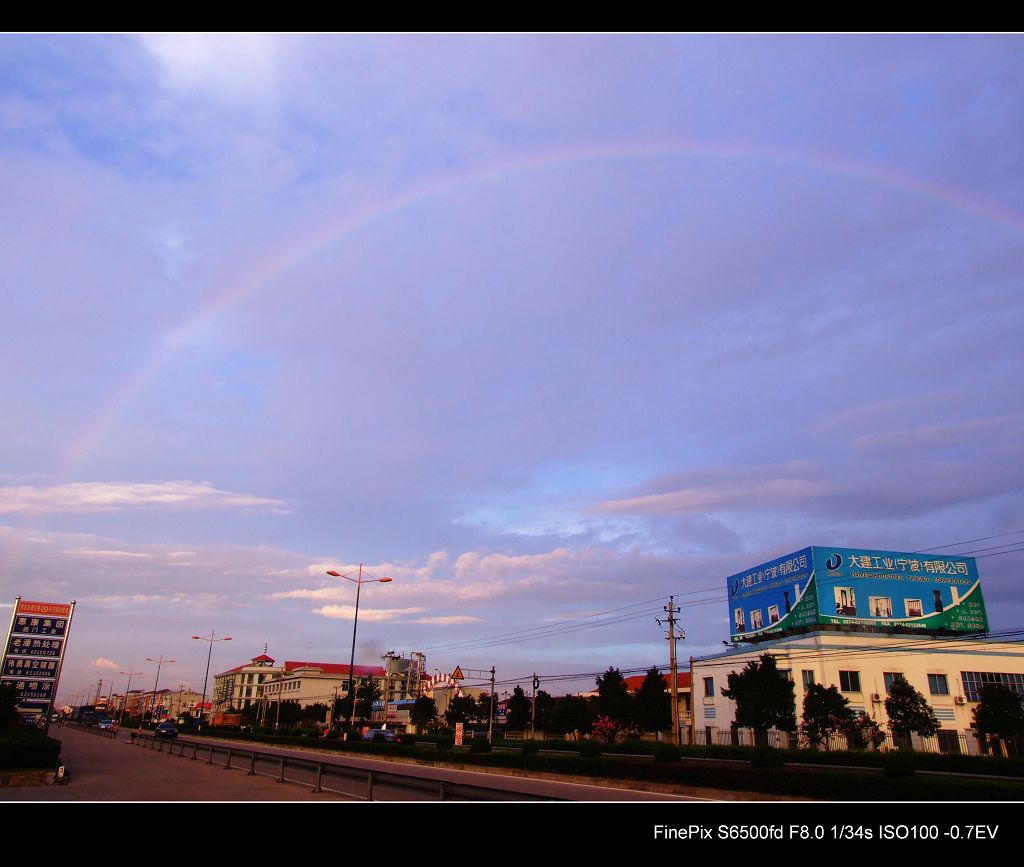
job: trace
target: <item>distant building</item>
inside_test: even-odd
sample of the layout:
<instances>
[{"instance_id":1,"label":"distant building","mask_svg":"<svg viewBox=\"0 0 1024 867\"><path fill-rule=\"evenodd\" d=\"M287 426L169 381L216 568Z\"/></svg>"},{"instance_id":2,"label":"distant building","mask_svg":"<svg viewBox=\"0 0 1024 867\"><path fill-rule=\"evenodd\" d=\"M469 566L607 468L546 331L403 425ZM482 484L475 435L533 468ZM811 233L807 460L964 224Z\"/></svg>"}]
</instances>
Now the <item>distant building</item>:
<instances>
[{"instance_id":1,"label":"distant building","mask_svg":"<svg viewBox=\"0 0 1024 867\"><path fill-rule=\"evenodd\" d=\"M275 666L275 661L265 653L251 659L249 663L228 670L214 676L213 687L211 698L214 713L224 713L232 709L241 710L253 704L258 699L258 690L267 682L283 672L283 667Z\"/></svg>"}]
</instances>

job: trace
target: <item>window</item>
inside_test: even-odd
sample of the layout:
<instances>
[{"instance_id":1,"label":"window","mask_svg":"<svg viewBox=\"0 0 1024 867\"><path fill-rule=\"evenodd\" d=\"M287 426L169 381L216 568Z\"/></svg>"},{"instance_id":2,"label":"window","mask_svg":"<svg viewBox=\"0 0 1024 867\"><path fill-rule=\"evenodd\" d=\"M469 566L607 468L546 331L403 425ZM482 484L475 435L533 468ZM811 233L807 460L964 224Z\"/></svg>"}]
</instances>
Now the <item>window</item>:
<instances>
[{"instance_id":1,"label":"window","mask_svg":"<svg viewBox=\"0 0 1024 867\"><path fill-rule=\"evenodd\" d=\"M713 677L705 677L704 680L704 695L707 697L714 697L715 693L714 688L714 681Z\"/></svg>"},{"instance_id":2,"label":"window","mask_svg":"<svg viewBox=\"0 0 1024 867\"><path fill-rule=\"evenodd\" d=\"M815 684L815 674L813 670L802 670L802 683L805 691Z\"/></svg>"},{"instance_id":3,"label":"window","mask_svg":"<svg viewBox=\"0 0 1024 867\"><path fill-rule=\"evenodd\" d=\"M923 609L922 600L918 599L905 599L906 615L909 618L914 618L923 616Z\"/></svg>"},{"instance_id":4,"label":"window","mask_svg":"<svg viewBox=\"0 0 1024 867\"><path fill-rule=\"evenodd\" d=\"M948 683L947 678L945 674L927 674L930 694L935 695L940 695L944 696L949 694Z\"/></svg>"},{"instance_id":5,"label":"window","mask_svg":"<svg viewBox=\"0 0 1024 867\"><path fill-rule=\"evenodd\" d=\"M892 686L895 682L903 680L904 678L902 673L885 672L883 675L886 695L890 695Z\"/></svg>"},{"instance_id":6,"label":"window","mask_svg":"<svg viewBox=\"0 0 1024 867\"><path fill-rule=\"evenodd\" d=\"M979 691L982 686L989 683L1000 683L1008 687L1024 698L1024 675L1016 673L966 672L961 672L965 698L969 701L976 702L980 700Z\"/></svg>"},{"instance_id":7,"label":"window","mask_svg":"<svg viewBox=\"0 0 1024 867\"><path fill-rule=\"evenodd\" d=\"M757 630L763 628L763 617L761 609L753 609L751 612L751 630Z\"/></svg>"},{"instance_id":8,"label":"window","mask_svg":"<svg viewBox=\"0 0 1024 867\"><path fill-rule=\"evenodd\" d=\"M773 624L778 622L780 618L779 613L779 605L772 605L768 607L769 623Z\"/></svg>"},{"instance_id":9,"label":"window","mask_svg":"<svg viewBox=\"0 0 1024 867\"><path fill-rule=\"evenodd\" d=\"M840 681L840 687L842 692L860 692L861 690L858 671L839 671Z\"/></svg>"}]
</instances>

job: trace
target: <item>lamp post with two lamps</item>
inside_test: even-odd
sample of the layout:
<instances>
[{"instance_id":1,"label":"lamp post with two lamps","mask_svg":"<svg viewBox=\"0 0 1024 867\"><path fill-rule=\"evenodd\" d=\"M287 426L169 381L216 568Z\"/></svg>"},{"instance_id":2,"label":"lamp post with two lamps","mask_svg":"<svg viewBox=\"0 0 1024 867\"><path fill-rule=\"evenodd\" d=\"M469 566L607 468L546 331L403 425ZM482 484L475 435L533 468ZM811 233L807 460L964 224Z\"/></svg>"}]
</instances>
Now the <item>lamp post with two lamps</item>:
<instances>
[{"instance_id":1,"label":"lamp post with two lamps","mask_svg":"<svg viewBox=\"0 0 1024 867\"><path fill-rule=\"evenodd\" d=\"M355 711L356 694L354 668L354 655L355 651L361 586L365 583L388 583L393 580L389 577L374 577L363 579L363 566L360 562L357 570L353 570L358 577L352 577L352 573L344 574L334 570L327 570L326 574L339 578L343 578L357 584L357 594L354 614L352 643L350 659L349 680L349 693L351 700L347 727L350 735L351 734Z\"/></svg>"},{"instance_id":2,"label":"lamp post with two lamps","mask_svg":"<svg viewBox=\"0 0 1024 867\"><path fill-rule=\"evenodd\" d=\"M205 708L206 691L207 689L210 664L212 656L212 648L214 643L218 641L228 641L233 639L229 637L215 638L215 631L211 630L210 637L193 635L192 640L202 640L209 643L208 659L204 679L204 685L202 701L200 707L199 721L200 719L199 729L201 730Z\"/></svg>"}]
</instances>

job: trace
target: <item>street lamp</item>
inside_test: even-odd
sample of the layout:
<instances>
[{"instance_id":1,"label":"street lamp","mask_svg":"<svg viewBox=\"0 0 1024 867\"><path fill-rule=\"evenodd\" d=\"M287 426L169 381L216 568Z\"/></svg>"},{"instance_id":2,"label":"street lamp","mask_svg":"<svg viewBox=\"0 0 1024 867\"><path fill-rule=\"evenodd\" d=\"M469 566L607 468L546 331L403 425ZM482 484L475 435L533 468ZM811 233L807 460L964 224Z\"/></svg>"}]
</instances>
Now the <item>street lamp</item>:
<instances>
[{"instance_id":1,"label":"street lamp","mask_svg":"<svg viewBox=\"0 0 1024 867\"><path fill-rule=\"evenodd\" d=\"M233 639L231 637L215 638L215 633L213 629L209 638L203 636L193 635L192 640L202 640L209 643L208 658L204 683L203 697L200 707L200 720L199 731L201 728L205 706L205 702L209 671L212 654L212 648L215 641L228 641Z\"/></svg>"},{"instance_id":2,"label":"street lamp","mask_svg":"<svg viewBox=\"0 0 1024 867\"><path fill-rule=\"evenodd\" d=\"M354 657L361 587L363 583L388 583L393 580L389 577L363 579L363 567L360 562L357 572L357 577L353 577L349 574L345 574L332 570L327 570L326 574L339 578L343 578L357 584L357 595L354 616L352 645L350 659L349 680L351 701L348 722L348 730L351 734L354 717L356 695L355 694Z\"/></svg>"},{"instance_id":3,"label":"street lamp","mask_svg":"<svg viewBox=\"0 0 1024 867\"><path fill-rule=\"evenodd\" d=\"M164 659L162 656L158 659L146 658L146 661L157 663L158 667L154 685L153 696L151 706L151 722L153 722L153 716L155 715L156 705L156 698L160 672L162 664L173 663L176 661L172 659Z\"/></svg>"},{"instance_id":4,"label":"street lamp","mask_svg":"<svg viewBox=\"0 0 1024 867\"><path fill-rule=\"evenodd\" d=\"M135 672L131 670L128 672L119 672L128 677L128 683L126 689L125 697L122 703L118 719L118 724L119 728L122 723L126 707L129 697L131 680L132 676L144 674L143 672Z\"/></svg>"}]
</instances>

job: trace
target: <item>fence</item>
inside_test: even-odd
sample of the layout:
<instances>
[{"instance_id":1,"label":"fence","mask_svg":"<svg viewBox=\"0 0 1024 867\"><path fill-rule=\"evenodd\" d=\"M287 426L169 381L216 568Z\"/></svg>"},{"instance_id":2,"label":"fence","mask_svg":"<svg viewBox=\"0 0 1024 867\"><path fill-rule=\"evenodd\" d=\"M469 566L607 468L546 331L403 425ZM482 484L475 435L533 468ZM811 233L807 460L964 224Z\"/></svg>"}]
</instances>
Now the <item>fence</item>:
<instances>
[{"instance_id":1,"label":"fence","mask_svg":"<svg viewBox=\"0 0 1024 867\"><path fill-rule=\"evenodd\" d=\"M412 770L377 771L347 764L342 760L322 761L210 742L156 737L150 734L131 732L131 742L137 746L225 768L246 770L249 775L263 775L285 782L311 786L313 792L331 792L369 801L375 800L375 788L399 789L437 800L486 801L546 801L563 799L506 790L496 786L468 784L449 776L419 776ZM331 788L331 784L348 784L345 789Z\"/></svg>"},{"instance_id":2,"label":"fence","mask_svg":"<svg viewBox=\"0 0 1024 867\"><path fill-rule=\"evenodd\" d=\"M970 755L1024 755L1024 739L1020 738L987 744L974 731L942 730L935 736L921 736L916 734L901 736L888 732L881 732L883 739L874 749L881 751L911 750L916 752ZM707 746L751 746L764 745L781 749L811 748L809 743L796 733L788 733L773 729L761 733L760 741L754 729L734 727L730 729L701 728L693 732L693 738L686 737L684 742ZM845 751L853 748L845 734L834 733L821 745L821 749L832 751Z\"/></svg>"}]
</instances>

